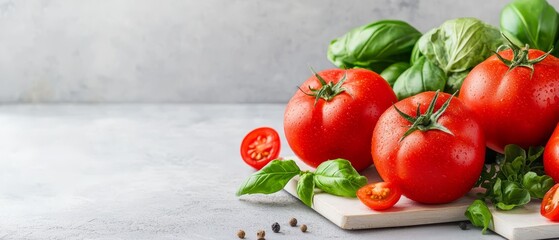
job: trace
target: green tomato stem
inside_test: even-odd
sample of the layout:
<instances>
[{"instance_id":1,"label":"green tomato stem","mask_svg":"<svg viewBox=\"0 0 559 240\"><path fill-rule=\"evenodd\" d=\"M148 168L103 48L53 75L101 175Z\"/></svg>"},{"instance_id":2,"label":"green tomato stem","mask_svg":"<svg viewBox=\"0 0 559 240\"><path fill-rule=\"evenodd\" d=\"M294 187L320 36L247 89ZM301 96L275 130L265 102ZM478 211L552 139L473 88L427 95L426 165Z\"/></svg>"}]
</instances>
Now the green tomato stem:
<instances>
[{"instance_id":1,"label":"green tomato stem","mask_svg":"<svg viewBox=\"0 0 559 240\"><path fill-rule=\"evenodd\" d=\"M423 114L420 113L420 105L418 104L415 118L405 113L400 110L394 105L395 110L405 119L413 124L409 128L400 139L399 141L401 141L406 137L415 131L418 130L423 132L431 130L437 130L442 131L451 135L455 135L451 131L444 126L438 122L438 120L450 105L450 102L457 92L454 93L441 107L441 108L434 112L434 108L439 94L439 90L437 90L435 94L428 107L427 111Z\"/></svg>"},{"instance_id":2,"label":"green tomato stem","mask_svg":"<svg viewBox=\"0 0 559 240\"><path fill-rule=\"evenodd\" d=\"M503 37L507 40L508 44L500 46L495 53L497 57L506 65L509 67L507 73L513 69L517 67L525 67L530 69L531 73L530 78L532 77L534 70L533 64L534 65L542 61L553 51L553 47L547 52L541 56L537 58L530 60L529 57L529 51L530 47L526 43L524 47L516 46L505 34L501 33ZM508 49L511 49L513 53L513 58L510 60L503 58L498 52Z\"/></svg>"},{"instance_id":3,"label":"green tomato stem","mask_svg":"<svg viewBox=\"0 0 559 240\"><path fill-rule=\"evenodd\" d=\"M320 81L321 87L317 89L308 86L310 93L305 92L299 87L298 87L300 91L307 95L315 98L314 106L321 98L327 101L329 101L339 94L346 90L342 87L343 83L347 80L347 75L344 73L343 77L334 85L333 81L327 83L324 78L317 73L311 67L311 70L315 77Z\"/></svg>"}]
</instances>

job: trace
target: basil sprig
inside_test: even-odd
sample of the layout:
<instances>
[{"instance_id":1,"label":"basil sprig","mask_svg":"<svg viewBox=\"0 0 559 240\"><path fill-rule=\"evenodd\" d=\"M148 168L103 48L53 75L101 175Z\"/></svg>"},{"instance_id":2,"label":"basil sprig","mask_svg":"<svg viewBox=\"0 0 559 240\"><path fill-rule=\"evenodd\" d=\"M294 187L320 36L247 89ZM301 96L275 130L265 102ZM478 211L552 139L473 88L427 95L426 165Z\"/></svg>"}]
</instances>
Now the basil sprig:
<instances>
[{"instance_id":1,"label":"basil sprig","mask_svg":"<svg viewBox=\"0 0 559 240\"><path fill-rule=\"evenodd\" d=\"M241 185L236 194L238 196L257 193L270 194L279 191L284 188L290 179L297 175L301 176L297 185L297 194L303 203L312 207L315 187L333 195L348 197L355 197L358 189L367 183L366 177L360 175L352 166L350 162L344 159L327 160L319 165L315 172L307 171L301 171L293 160L273 160L259 171L254 173Z\"/></svg>"},{"instance_id":2,"label":"basil sprig","mask_svg":"<svg viewBox=\"0 0 559 240\"><path fill-rule=\"evenodd\" d=\"M352 197L356 197L356 191L367 183L366 177L360 175L352 166L348 160L335 160L333 161L327 161L319 165L316 169L314 176L314 181L319 189L331 194L339 196Z\"/></svg>"},{"instance_id":3,"label":"basil sprig","mask_svg":"<svg viewBox=\"0 0 559 240\"><path fill-rule=\"evenodd\" d=\"M246 194L250 194L259 193L268 194L276 192L281 190L286 185L289 180L300 173L301 171L293 160L287 160L283 161L277 160L273 160L259 171L253 174L243 183L239 189L236 194L238 196Z\"/></svg>"},{"instance_id":4,"label":"basil sprig","mask_svg":"<svg viewBox=\"0 0 559 240\"><path fill-rule=\"evenodd\" d=\"M483 227L482 232L483 233L485 233L489 226L492 222L493 220L492 215L489 209L484 201L478 199L473 202L467 209L466 213L465 214L470 221L471 221L474 226Z\"/></svg>"},{"instance_id":5,"label":"basil sprig","mask_svg":"<svg viewBox=\"0 0 559 240\"><path fill-rule=\"evenodd\" d=\"M480 199L473 202L467 210L465 214L474 226L483 227L483 233L487 229L492 221L492 216L485 202L492 202L498 210L510 210L529 203L532 198L538 199L543 197L548 190L554 185L553 179L544 173L541 158L544 148L542 147L530 148L527 152L519 146L511 144L506 146L504 157L500 159L494 164L489 167L485 166L475 187L485 188L485 192L479 195Z\"/></svg>"}]
</instances>

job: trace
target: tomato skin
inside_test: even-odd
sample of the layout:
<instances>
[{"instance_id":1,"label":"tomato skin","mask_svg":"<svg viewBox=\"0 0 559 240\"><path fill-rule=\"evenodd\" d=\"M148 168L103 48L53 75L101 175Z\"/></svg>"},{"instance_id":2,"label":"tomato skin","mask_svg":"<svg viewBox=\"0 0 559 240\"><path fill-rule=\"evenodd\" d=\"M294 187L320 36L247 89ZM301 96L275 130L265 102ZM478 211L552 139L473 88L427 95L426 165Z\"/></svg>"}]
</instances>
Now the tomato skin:
<instances>
[{"instance_id":1,"label":"tomato skin","mask_svg":"<svg viewBox=\"0 0 559 240\"><path fill-rule=\"evenodd\" d=\"M541 215L547 218L552 221L559 221L559 183L553 186L544 196L542 200L540 211Z\"/></svg>"},{"instance_id":2,"label":"tomato skin","mask_svg":"<svg viewBox=\"0 0 559 240\"><path fill-rule=\"evenodd\" d=\"M358 190L356 195L361 202L370 208L374 210L385 210L390 208L394 206L400 199L402 194L399 188L398 188L389 182L379 182L375 183L372 183L364 186Z\"/></svg>"},{"instance_id":3,"label":"tomato skin","mask_svg":"<svg viewBox=\"0 0 559 240\"><path fill-rule=\"evenodd\" d=\"M258 170L259 170L271 161L278 158L280 150L281 144L280 140L279 135L275 129L268 127L261 127L253 130L246 135L242 141L240 149L242 159L248 165Z\"/></svg>"},{"instance_id":4,"label":"tomato skin","mask_svg":"<svg viewBox=\"0 0 559 240\"><path fill-rule=\"evenodd\" d=\"M453 98L449 106L439 119L438 122L452 132L454 136L439 130L415 131L400 141L401 138L408 129L411 123L398 114L393 106L383 113L374 129L371 150L372 156L377 170L384 181L391 182L400 188L403 195L412 200L422 203L434 204L451 202L465 195L472 187L479 177L483 167L485 151L485 141L481 125L474 114L462 104L458 98ZM416 110L419 103L421 113L425 113L430 101L434 98L435 92L425 92L402 100L394 105L403 112L416 118ZM437 111L451 95L444 93L440 93L433 110Z\"/></svg>"},{"instance_id":5,"label":"tomato skin","mask_svg":"<svg viewBox=\"0 0 559 240\"><path fill-rule=\"evenodd\" d=\"M370 70L362 69L330 69L317 73L327 81L336 83L346 74L347 79L343 84L344 91L329 101L320 98L315 104L315 97L309 96L298 90L290 100L286 108L284 116L284 129L287 142L297 156L309 166L316 167L321 163L330 159L343 158L349 160L357 171L363 170L372 164L370 153L370 143L373 129L381 113L397 100L396 96L386 81L379 75ZM316 89L320 88L320 81L313 75L300 86L303 91L309 91L309 86Z\"/></svg>"},{"instance_id":6,"label":"tomato skin","mask_svg":"<svg viewBox=\"0 0 559 240\"><path fill-rule=\"evenodd\" d=\"M559 59L550 55L540 62L533 65L534 71L531 77L531 69L524 67L516 67L511 70L494 55L478 65L471 71L465 79L459 93L459 98L471 109L479 115L486 137L488 147L502 154L505 146L509 144L516 144L526 149L531 146L544 145L559 121ZM529 59L535 59L545 53L538 50L529 50ZM499 53L506 59L512 59L512 50L506 50Z\"/></svg>"},{"instance_id":7,"label":"tomato skin","mask_svg":"<svg viewBox=\"0 0 559 240\"><path fill-rule=\"evenodd\" d=\"M554 182L559 182L559 123L553 133L551 137L548 141L545 147L543 157L544 170L547 175L553 178Z\"/></svg>"}]
</instances>

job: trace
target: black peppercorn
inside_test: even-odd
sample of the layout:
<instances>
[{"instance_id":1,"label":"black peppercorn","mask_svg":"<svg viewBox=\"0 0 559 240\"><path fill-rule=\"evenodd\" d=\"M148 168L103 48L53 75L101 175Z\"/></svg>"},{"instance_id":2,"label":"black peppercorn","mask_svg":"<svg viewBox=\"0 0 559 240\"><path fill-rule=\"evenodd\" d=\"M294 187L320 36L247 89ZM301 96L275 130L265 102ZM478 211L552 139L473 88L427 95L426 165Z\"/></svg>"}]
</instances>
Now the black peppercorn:
<instances>
[{"instance_id":1,"label":"black peppercorn","mask_svg":"<svg viewBox=\"0 0 559 240\"><path fill-rule=\"evenodd\" d=\"M273 232L276 233L278 233L280 230L280 226L278 222L274 222L276 223L273 223L271 227Z\"/></svg>"},{"instance_id":2,"label":"black peppercorn","mask_svg":"<svg viewBox=\"0 0 559 240\"><path fill-rule=\"evenodd\" d=\"M301 225L300 229L302 232L306 232L307 230L307 225L303 224L304 225Z\"/></svg>"},{"instance_id":3,"label":"black peppercorn","mask_svg":"<svg viewBox=\"0 0 559 240\"><path fill-rule=\"evenodd\" d=\"M297 219L295 218L291 218L289 222L289 225L293 227L297 225Z\"/></svg>"},{"instance_id":4,"label":"black peppercorn","mask_svg":"<svg viewBox=\"0 0 559 240\"><path fill-rule=\"evenodd\" d=\"M237 233L237 235L240 239L244 239L245 237L245 232L243 230L239 230Z\"/></svg>"},{"instance_id":5,"label":"black peppercorn","mask_svg":"<svg viewBox=\"0 0 559 240\"><path fill-rule=\"evenodd\" d=\"M467 222L463 221L459 223L459 225L460 229L465 230L469 229L468 228Z\"/></svg>"}]
</instances>

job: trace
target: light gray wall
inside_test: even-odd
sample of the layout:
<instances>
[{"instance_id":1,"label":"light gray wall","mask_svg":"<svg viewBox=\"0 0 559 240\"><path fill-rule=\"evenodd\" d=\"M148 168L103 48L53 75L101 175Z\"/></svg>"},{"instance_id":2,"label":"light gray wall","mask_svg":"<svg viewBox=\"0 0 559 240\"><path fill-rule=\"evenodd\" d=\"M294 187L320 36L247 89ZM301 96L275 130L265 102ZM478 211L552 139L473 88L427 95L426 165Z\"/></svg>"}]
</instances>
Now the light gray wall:
<instances>
[{"instance_id":1,"label":"light gray wall","mask_svg":"<svg viewBox=\"0 0 559 240\"><path fill-rule=\"evenodd\" d=\"M297 88L309 75L309 66L320 69L333 67L326 58L326 50L330 40L343 34L351 28L381 19L400 19L408 21L423 32L439 25L447 19L468 16L477 17L497 26L500 10L508 1L480 0L461 1L441 0L360 0L351 1L329 0L291 0L279 1L245 0L16 0L0 2L0 102L276 102L286 102ZM553 0L551 4L558 6L559 0Z\"/></svg>"}]
</instances>

